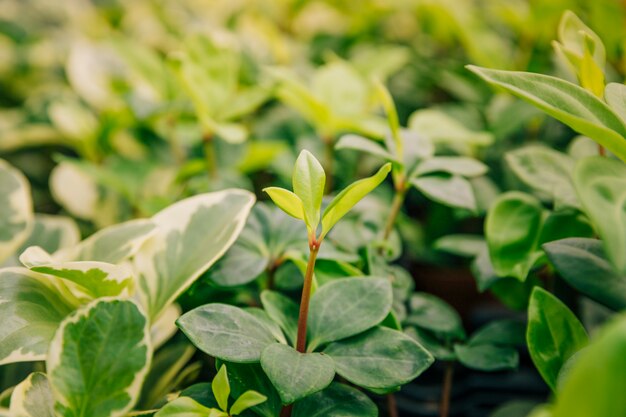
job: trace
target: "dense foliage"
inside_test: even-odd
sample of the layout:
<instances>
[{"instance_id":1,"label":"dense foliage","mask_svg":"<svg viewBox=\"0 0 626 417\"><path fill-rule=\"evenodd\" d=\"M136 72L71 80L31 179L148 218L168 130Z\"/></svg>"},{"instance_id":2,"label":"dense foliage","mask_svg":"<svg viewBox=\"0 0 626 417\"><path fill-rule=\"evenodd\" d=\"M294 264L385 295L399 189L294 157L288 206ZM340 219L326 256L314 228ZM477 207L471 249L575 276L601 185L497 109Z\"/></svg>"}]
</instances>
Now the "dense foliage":
<instances>
[{"instance_id":1,"label":"dense foliage","mask_svg":"<svg viewBox=\"0 0 626 417\"><path fill-rule=\"evenodd\" d=\"M397 416L396 398L402 387L438 368L438 414L449 416L454 369L464 367L474 372L515 372L527 354L550 392L543 403L505 403L492 417L616 417L626 415L626 315L626 195L626 4L610 0L446 1L177 1L3 0L0 9L0 417L334 417ZM488 294L505 313L476 325L446 297L451 291L428 274L433 269L471 271L476 292ZM438 296L422 288L425 279Z\"/></svg>"}]
</instances>

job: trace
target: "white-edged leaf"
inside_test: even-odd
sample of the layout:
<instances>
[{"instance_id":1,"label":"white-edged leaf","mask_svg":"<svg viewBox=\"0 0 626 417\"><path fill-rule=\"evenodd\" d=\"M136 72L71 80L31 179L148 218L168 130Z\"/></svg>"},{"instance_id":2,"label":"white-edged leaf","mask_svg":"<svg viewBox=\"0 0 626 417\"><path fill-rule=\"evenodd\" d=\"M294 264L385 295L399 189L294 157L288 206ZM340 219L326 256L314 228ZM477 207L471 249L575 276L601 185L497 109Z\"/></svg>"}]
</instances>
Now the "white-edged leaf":
<instances>
[{"instance_id":1,"label":"white-edged leaf","mask_svg":"<svg viewBox=\"0 0 626 417\"><path fill-rule=\"evenodd\" d=\"M48 379L46 375L40 372L36 372L31 374L23 381L15 387L11 396L10 409L10 413L11 417L55 417L54 408L54 400Z\"/></svg>"},{"instance_id":2,"label":"white-edged leaf","mask_svg":"<svg viewBox=\"0 0 626 417\"><path fill-rule=\"evenodd\" d=\"M0 159L0 264L12 255L26 240L31 232L34 220L33 213L32 202L30 194L30 187L24 175L5 161Z\"/></svg>"},{"instance_id":3,"label":"white-edged leaf","mask_svg":"<svg viewBox=\"0 0 626 417\"><path fill-rule=\"evenodd\" d=\"M158 231L142 248L135 256L133 264L138 281L138 289L140 297L152 321L160 314L166 308L204 272L221 257L233 243L243 228L247 217L254 202L254 196L247 191L233 189L207 194L203 194L183 200L156 214L151 220L157 225Z\"/></svg>"}]
</instances>

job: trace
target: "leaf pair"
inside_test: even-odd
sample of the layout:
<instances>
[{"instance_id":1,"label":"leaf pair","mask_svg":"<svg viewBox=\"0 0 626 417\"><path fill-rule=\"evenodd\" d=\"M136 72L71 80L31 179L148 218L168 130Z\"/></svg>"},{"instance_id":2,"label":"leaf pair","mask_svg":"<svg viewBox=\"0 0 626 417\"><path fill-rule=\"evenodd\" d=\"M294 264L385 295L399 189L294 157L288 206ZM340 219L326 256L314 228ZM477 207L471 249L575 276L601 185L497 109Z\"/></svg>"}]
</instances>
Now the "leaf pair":
<instances>
[{"instance_id":1,"label":"leaf pair","mask_svg":"<svg viewBox=\"0 0 626 417\"><path fill-rule=\"evenodd\" d=\"M383 181L391 169L391 165L387 164L380 168L378 172L371 177L354 182L338 194L325 209L322 216L321 209L326 177L322 166L310 152L303 150L297 158L293 174L293 192L277 187L269 187L264 189L277 206L290 215L305 222L310 238L322 240L337 222L348 213L351 208ZM321 218L322 228L318 239L317 231Z\"/></svg>"}]
</instances>

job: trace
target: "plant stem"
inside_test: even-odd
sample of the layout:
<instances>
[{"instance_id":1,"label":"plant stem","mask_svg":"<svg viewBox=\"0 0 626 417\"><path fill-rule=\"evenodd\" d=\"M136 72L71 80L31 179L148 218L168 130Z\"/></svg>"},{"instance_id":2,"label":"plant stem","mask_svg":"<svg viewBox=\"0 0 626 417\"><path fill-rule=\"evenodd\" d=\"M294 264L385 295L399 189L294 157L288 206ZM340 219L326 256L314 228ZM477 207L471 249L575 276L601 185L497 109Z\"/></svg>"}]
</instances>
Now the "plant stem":
<instances>
[{"instance_id":1,"label":"plant stem","mask_svg":"<svg viewBox=\"0 0 626 417\"><path fill-rule=\"evenodd\" d=\"M300 306L298 323L297 342L296 351L303 353L306 351L306 345L307 327L308 313L311 294L312 281L316 259L319 249L320 243L313 238L313 239L309 246L310 248L310 254L304 279L304 283L302 291Z\"/></svg>"},{"instance_id":2,"label":"plant stem","mask_svg":"<svg viewBox=\"0 0 626 417\"><path fill-rule=\"evenodd\" d=\"M389 393L386 397L387 403L388 413L389 417L399 417L395 395L393 393Z\"/></svg>"},{"instance_id":3,"label":"plant stem","mask_svg":"<svg viewBox=\"0 0 626 417\"><path fill-rule=\"evenodd\" d=\"M283 408L281 410L280 417L290 417L292 412L292 409L293 405L291 404L289 405L283 406Z\"/></svg>"},{"instance_id":4,"label":"plant stem","mask_svg":"<svg viewBox=\"0 0 626 417\"><path fill-rule=\"evenodd\" d=\"M323 136L323 140L325 147L325 171L327 175L326 179L325 188L325 193L328 194L332 192L334 184L333 176L334 166L334 142L332 136Z\"/></svg>"},{"instance_id":5,"label":"plant stem","mask_svg":"<svg viewBox=\"0 0 626 417\"><path fill-rule=\"evenodd\" d=\"M400 187L395 193L390 211L385 227L383 237L383 242L388 242L396 221L404 202L406 195L406 191L405 187Z\"/></svg>"},{"instance_id":6,"label":"plant stem","mask_svg":"<svg viewBox=\"0 0 626 417\"><path fill-rule=\"evenodd\" d=\"M217 159L215 151L214 138L212 134L205 134L202 139L203 141L203 149L206 163L207 167L207 171L211 179L216 179L218 174L217 165Z\"/></svg>"},{"instance_id":7,"label":"plant stem","mask_svg":"<svg viewBox=\"0 0 626 417\"><path fill-rule=\"evenodd\" d=\"M453 380L454 366L454 361L448 361L444 373L444 378L442 390L442 394L440 408L440 417L448 417L449 413L450 399Z\"/></svg>"}]
</instances>

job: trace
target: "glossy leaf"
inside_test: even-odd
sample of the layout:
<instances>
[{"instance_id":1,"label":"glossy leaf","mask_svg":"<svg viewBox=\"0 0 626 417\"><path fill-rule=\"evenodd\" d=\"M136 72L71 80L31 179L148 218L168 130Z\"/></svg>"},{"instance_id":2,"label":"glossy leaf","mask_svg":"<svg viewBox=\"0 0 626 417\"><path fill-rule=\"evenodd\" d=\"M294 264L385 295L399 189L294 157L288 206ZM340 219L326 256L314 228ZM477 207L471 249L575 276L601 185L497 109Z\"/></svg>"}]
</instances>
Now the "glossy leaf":
<instances>
[{"instance_id":1,"label":"glossy leaf","mask_svg":"<svg viewBox=\"0 0 626 417\"><path fill-rule=\"evenodd\" d=\"M59 416L68 417L87 415L94 417L112 417L123 416L133 407L139 396L140 389L149 366L152 352L149 340L148 320L135 301L119 299L102 299L93 302L75 312L63 321L52 342L46 363L50 382L54 390L55 408Z\"/></svg>"},{"instance_id":2,"label":"glossy leaf","mask_svg":"<svg viewBox=\"0 0 626 417\"><path fill-rule=\"evenodd\" d=\"M588 338L585 330L580 322L572 312L557 298L543 289L536 287L533 291L528 309L528 325L526 338L530 354L532 359L543 378L550 387L555 391L558 376L560 369L571 356L587 344Z\"/></svg>"},{"instance_id":3,"label":"glossy leaf","mask_svg":"<svg viewBox=\"0 0 626 417\"><path fill-rule=\"evenodd\" d=\"M267 400L251 408L252 411L262 417L274 417L279 414L282 407L282 403L278 394L272 383L264 372L260 364L249 364L227 363L232 391L232 393L235 398L244 394L246 391L251 389L265 396Z\"/></svg>"},{"instance_id":4,"label":"glossy leaf","mask_svg":"<svg viewBox=\"0 0 626 417\"><path fill-rule=\"evenodd\" d=\"M421 292L416 292L411 296L409 304L409 314L406 321L409 324L417 326L428 330L446 335L448 337L464 337L464 331L460 317L454 309L444 301L433 295Z\"/></svg>"},{"instance_id":5,"label":"glossy leaf","mask_svg":"<svg viewBox=\"0 0 626 417\"><path fill-rule=\"evenodd\" d=\"M277 390L284 404L289 404L322 390L332 382L335 372L333 360L326 355L318 353L301 353L286 345L276 343L266 347L261 356L261 366Z\"/></svg>"},{"instance_id":6,"label":"glossy leaf","mask_svg":"<svg viewBox=\"0 0 626 417\"><path fill-rule=\"evenodd\" d=\"M539 255L537 253L543 218L543 210L539 201L529 195L518 192L509 192L501 195L488 212L485 222L485 232L491 260L495 271L498 275L503 277L507 276L514 277L522 281L526 279L529 271Z\"/></svg>"},{"instance_id":7,"label":"glossy leaf","mask_svg":"<svg viewBox=\"0 0 626 417\"><path fill-rule=\"evenodd\" d=\"M344 216L363 198L384 181L391 169L391 165L389 162L379 169L377 173L370 177L356 181L341 191L330 203L324 211L322 218L322 230L321 237L324 237L337 222Z\"/></svg>"},{"instance_id":8,"label":"glossy leaf","mask_svg":"<svg viewBox=\"0 0 626 417\"><path fill-rule=\"evenodd\" d=\"M519 356L516 350L508 347L504 347L485 344L475 345L457 345L453 346L457 359L465 366L471 369L482 371L495 371L515 369L519 363Z\"/></svg>"},{"instance_id":9,"label":"glossy leaf","mask_svg":"<svg viewBox=\"0 0 626 417\"><path fill-rule=\"evenodd\" d=\"M466 67L488 82L503 89L532 104L576 131L593 139L626 162L626 128L624 124L606 104L584 89L561 79L541 74L486 69L470 65Z\"/></svg>"},{"instance_id":10,"label":"glossy leaf","mask_svg":"<svg viewBox=\"0 0 626 417\"><path fill-rule=\"evenodd\" d=\"M299 197L302 202L305 219L308 228L314 232L319 224L321 205L325 186L326 176L322 167L318 160L307 150L303 150L299 155L295 163L292 180L294 193Z\"/></svg>"},{"instance_id":11,"label":"glossy leaf","mask_svg":"<svg viewBox=\"0 0 626 417\"><path fill-rule=\"evenodd\" d=\"M271 334L259 320L249 313L239 308L224 304L213 303L199 307L185 314L178 319L177 324L196 347L208 354L227 361L247 363L259 361L264 348L275 342Z\"/></svg>"},{"instance_id":12,"label":"glossy leaf","mask_svg":"<svg viewBox=\"0 0 626 417\"><path fill-rule=\"evenodd\" d=\"M626 274L626 229L626 164L619 161L598 156L584 159L577 165L574 176L574 183L584 209L591 219L604 243L606 254L620 274Z\"/></svg>"},{"instance_id":13,"label":"glossy leaf","mask_svg":"<svg viewBox=\"0 0 626 417\"><path fill-rule=\"evenodd\" d=\"M350 382L358 386L376 389L387 389L406 384L414 379L427 369L434 361L432 355L416 342L408 336L399 331L381 327L377 327L358 335L329 344L323 351L333 359L337 373Z\"/></svg>"},{"instance_id":14,"label":"glossy leaf","mask_svg":"<svg viewBox=\"0 0 626 417\"><path fill-rule=\"evenodd\" d=\"M28 378L15 387L11 396L10 411L12 417L55 417L54 408L54 400L52 391L47 376L42 373L36 372L29 375Z\"/></svg>"},{"instance_id":15,"label":"glossy leaf","mask_svg":"<svg viewBox=\"0 0 626 417\"><path fill-rule=\"evenodd\" d=\"M297 219L303 220L305 219L303 202L295 193L285 189L277 187L267 187L262 190L267 193L275 204L286 213Z\"/></svg>"},{"instance_id":16,"label":"glossy leaf","mask_svg":"<svg viewBox=\"0 0 626 417\"><path fill-rule=\"evenodd\" d=\"M411 184L415 187L427 197L432 200L448 206L462 208L473 211L476 211L476 201L472 187L469 181L462 177L457 175L447 176L430 175L411 179Z\"/></svg>"},{"instance_id":17,"label":"glossy leaf","mask_svg":"<svg viewBox=\"0 0 626 417\"><path fill-rule=\"evenodd\" d=\"M543 247L550 261L564 280L574 288L583 294L615 310L626 309L626 275L618 274L607 259L603 249L602 242L596 239L570 238L547 243Z\"/></svg>"},{"instance_id":18,"label":"glossy leaf","mask_svg":"<svg viewBox=\"0 0 626 417\"><path fill-rule=\"evenodd\" d=\"M141 251L135 256L133 265L136 272L140 297L151 319L155 319L204 272L223 255L234 242L244 226L245 221L254 202L254 196L244 190L226 190L218 192L199 195L181 201L172 205L155 215L151 220L157 225L158 233L144 245Z\"/></svg>"},{"instance_id":19,"label":"glossy leaf","mask_svg":"<svg viewBox=\"0 0 626 417\"><path fill-rule=\"evenodd\" d=\"M313 351L317 346L358 334L380 323L388 314L391 308L392 298L392 289L388 279L371 277L361 278L354 277L337 280L329 283L318 289L311 299L308 322L309 351Z\"/></svg>"},{"instance_id":20,"label":"glossy leaf","mask_svg":"<svg viewBox=\"0 0 626 417\"><path fill-rule=\"evenodd\" d=\"M324 390L309 396L296 403L293 409L293 417L378 417L378 411L376 406L369 397L360 391L347 385L336 383L332 383L329 387Z\"/></svg>"},{"instance_id":21,"label":"glossy leaf","mask_svg":"<svg viewBox=\"0 0 626 417\"><path fill-rule=\"evenodd\" d=\"M60 295L55 279L21 268L5 268L0 271L0 316L4 318L0 329L0 364L28 361L44 360L48 351L49 344L62 320L75 309L75 305Z\"/></svg>"}]
</instances>

